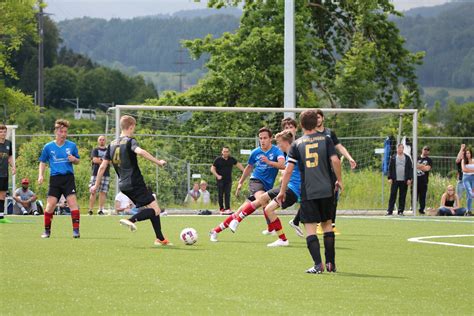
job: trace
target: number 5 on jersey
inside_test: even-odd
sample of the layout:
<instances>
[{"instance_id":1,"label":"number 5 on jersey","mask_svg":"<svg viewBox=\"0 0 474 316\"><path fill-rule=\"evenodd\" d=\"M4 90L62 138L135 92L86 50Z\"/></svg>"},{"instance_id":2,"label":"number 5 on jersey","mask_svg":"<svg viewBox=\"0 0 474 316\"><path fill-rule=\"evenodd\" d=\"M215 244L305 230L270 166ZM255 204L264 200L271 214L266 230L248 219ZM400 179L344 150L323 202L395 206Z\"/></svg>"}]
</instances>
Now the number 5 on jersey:
<instances>
[{"instance_id":1,"label":"number 5 on jersey","mask_svg":"<svg viewBox=\"0 0 474 316\"><path fill-rule=\"evenodd\" d=\"M316 151L318 147L318 143L313 143L315 144L306 144L305 149L306 168L313 168L318 166L318 155L317 151Z\"/></svg>"}]
</instances>

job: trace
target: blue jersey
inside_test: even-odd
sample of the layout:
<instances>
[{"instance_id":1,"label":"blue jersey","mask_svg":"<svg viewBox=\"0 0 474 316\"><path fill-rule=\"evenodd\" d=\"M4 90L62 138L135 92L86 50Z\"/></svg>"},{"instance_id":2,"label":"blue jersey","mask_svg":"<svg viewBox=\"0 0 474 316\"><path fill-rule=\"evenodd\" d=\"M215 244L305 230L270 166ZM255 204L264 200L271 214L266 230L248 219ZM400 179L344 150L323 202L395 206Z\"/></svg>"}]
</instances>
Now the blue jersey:
<instances>
[{"instance_id":1,"label":"blue jersey","mask_svg":"<svg viewBox=\"0 0 474 316\"><path fill-rule=\"evenodd\" d=\"M253 171L251 175L250 179L256 179L262 182L264 186L265 191L272 189L277 175L278 173L278 169L267 164L261 161L261 157L265 156L271 161L276 162L280 159L284 159L283 153L277 146L273 145L269 150L265 152L259 147L253 150L248 160L248 164L253 167Z\"/></svg>"},{"instance_id":2,"label":"blue jersey","mask_svg":"<svg viewBox=\"0 0 474 316\"><path fill-rule=\"evenodd\" d=\"M299 168L296 165L293 170L288 184L288 188L291 189L297 196L299 201L300 198L301 192L301 176ZM288 164L288 155L286 159L286 164Z\"/></svg>"},{"instance_id":3,"label":"blue jersey","mask_svg":"<svg viewBox=\"0 0 474 316\"><path fill-rule=\"evenodd\" d=\"M74 174L72 163L68 159L69 153L79 159L78 149L75 143L70 141L66 140L62 146L58 146L54 140L46 144L43 148L39 161L45 163L49 163L50 168L51 170L50 175L53 176L59 175Z\"/></svg>"}]
</instances>

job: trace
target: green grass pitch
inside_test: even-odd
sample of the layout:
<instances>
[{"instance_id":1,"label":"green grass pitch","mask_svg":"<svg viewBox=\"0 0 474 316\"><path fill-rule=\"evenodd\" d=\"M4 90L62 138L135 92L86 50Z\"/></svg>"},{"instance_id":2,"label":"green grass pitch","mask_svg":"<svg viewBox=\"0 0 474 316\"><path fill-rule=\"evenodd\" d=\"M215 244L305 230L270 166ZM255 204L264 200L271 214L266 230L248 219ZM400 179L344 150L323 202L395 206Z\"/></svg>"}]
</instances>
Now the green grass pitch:
<instances>
[{"instance_id":1,"label":"green grass pitch","mask_svg":"<svg viewBox=\"0 0 474 316\"><path fill-rule=\"evenodd\" d=\"M474 221L467 218L434 219L343 217L338 218L338 227L343 234L336 237L336 257L338 270L337 274L308 275L303 272L312 265L304 239L298 238L287 224L289 217L283 216L282 221L290 241L290 248L267 248L266 244L274 240L274 236L263 236L260 232L265 228L263 216L252 216L244 221L236 234L226 231L220 235L219 243L210 243L207 232L225 217L168 216L162 219L164 233L176 245L168 248L153 247L154 236L150 222L138 223L138 232L132 233L118 225L118 217L81 217L81 238L76 240L71 237L71 222L68 216L55 216L53 223L52 238L41 240L42 217L13 217L13 223L0 225L1 297L0 314L87 314L194 314L256 314L263 315L276 314L297 315L323 313L328 314L431 314L472 315L474 311L473 299L474 289L474 248L466 248L408 242L411 237L474 234ZM194 227L201 236L195 246L185 246L178 238L179 231L186 227ZM474 237L430 239L431 241L474 245Z\"/></svg>"}]
</instances>

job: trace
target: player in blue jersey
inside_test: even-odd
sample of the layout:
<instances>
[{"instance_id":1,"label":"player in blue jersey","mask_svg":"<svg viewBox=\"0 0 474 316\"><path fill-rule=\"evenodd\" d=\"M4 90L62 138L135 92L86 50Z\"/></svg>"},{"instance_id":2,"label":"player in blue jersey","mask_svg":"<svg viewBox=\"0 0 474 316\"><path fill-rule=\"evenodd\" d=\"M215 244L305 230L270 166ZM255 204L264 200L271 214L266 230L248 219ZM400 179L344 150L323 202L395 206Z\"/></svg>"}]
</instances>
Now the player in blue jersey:
<instances>
[{"instance_id":1,"label":"player in blue jersey","mask_svg":"<svg viewBox=\"0 0 474 316\"><path fill-rule=\"evenodd\" d=\"M245 203L240 206L237 212L231 215L223 222L211 231L211 241L217 241L217 234L228 227L231 222L235 219L236 220L231 228L234 232L240 221L253 212L243 212L242 210L252 202L258 200L260 196L273 187L279 169L285 169L285 159L281 150L276 146L272 144L272 133L270 129L264 127L259 130L258 134L260 146L252 151L247 164L244 170L237 186L236 195L239 195L242 186L246 179L250 176L250 180L249 185L250 195Z\"/></svg>"},{"instance_id":2,"label":"player in blue jersey","mask_svg":"<svg viewBox=\"0 0 474 316\"><path fill-rule=\"evenodd\" d=\"M55 123L55 140L48 143L44 146L40 158L38 183L41 185L44 181L44 175L46 164L49 164L50 170L50 177L47 204L44 213L44 233L40 236L43 238L49 238L51 234L51 225L54 209L62 194L64 195L71 210L72 223L73 227L73 238L80 238L79 226L80 218L80 214L77 200L73 164L79 164L80 159L76 144L70 141L66 140L69 124L68 120L58 119Z\"/></svg>"}]
</instances>

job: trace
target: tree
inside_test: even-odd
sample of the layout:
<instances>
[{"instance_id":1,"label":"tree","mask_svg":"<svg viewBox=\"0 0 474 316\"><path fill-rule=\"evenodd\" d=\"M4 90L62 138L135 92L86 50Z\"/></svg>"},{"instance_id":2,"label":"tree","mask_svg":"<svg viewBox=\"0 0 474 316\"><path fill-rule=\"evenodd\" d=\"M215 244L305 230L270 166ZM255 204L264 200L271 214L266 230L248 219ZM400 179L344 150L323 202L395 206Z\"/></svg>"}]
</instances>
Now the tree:
<instances>
[{"instance_id":1,"label":"tree","mask_svg":"<svg viewBox=\"0 0 474 316\"><path fill-rule=\"evenodd\" d=\"M404 103L412 108L421 105L414 67L421 63L422 53L413 54L404 48L404 39L400 36L396 25L387 18L391 15L399 15L389 0L356 2L350 1L341 2L304 0L295 2L296 60L296 78L297 100L298 105L362 106L374 101L379 107L397 107L404 95ZM214 39L210 35L204 38L183 42L195 59L206 53L211 55L206 66L210 71L199 84L183 95L184 100L196 105L216 105L237 106L242 105L283 106L283 58L284 0L254 0L245 2L240 28L234 33L224 33L222 37ZM227 5L237 5L239 0L213 0L208 2L209 6L218 8Z\"/></svg>"},{"instance_id":2,"label":"tree","mask_svg":"<svg viewBox=\"0 0 474 316\"><path fill-rule=\"evenodd\" d=\"M62 65L58 65L51 68L47 68L45 71L45 100L47 105L59 108L63 108L68 105L61 100L63 98L72 98L76 96L75 92L77 83L77 73L72 68Z\"/></svg>"}]
</instances>

